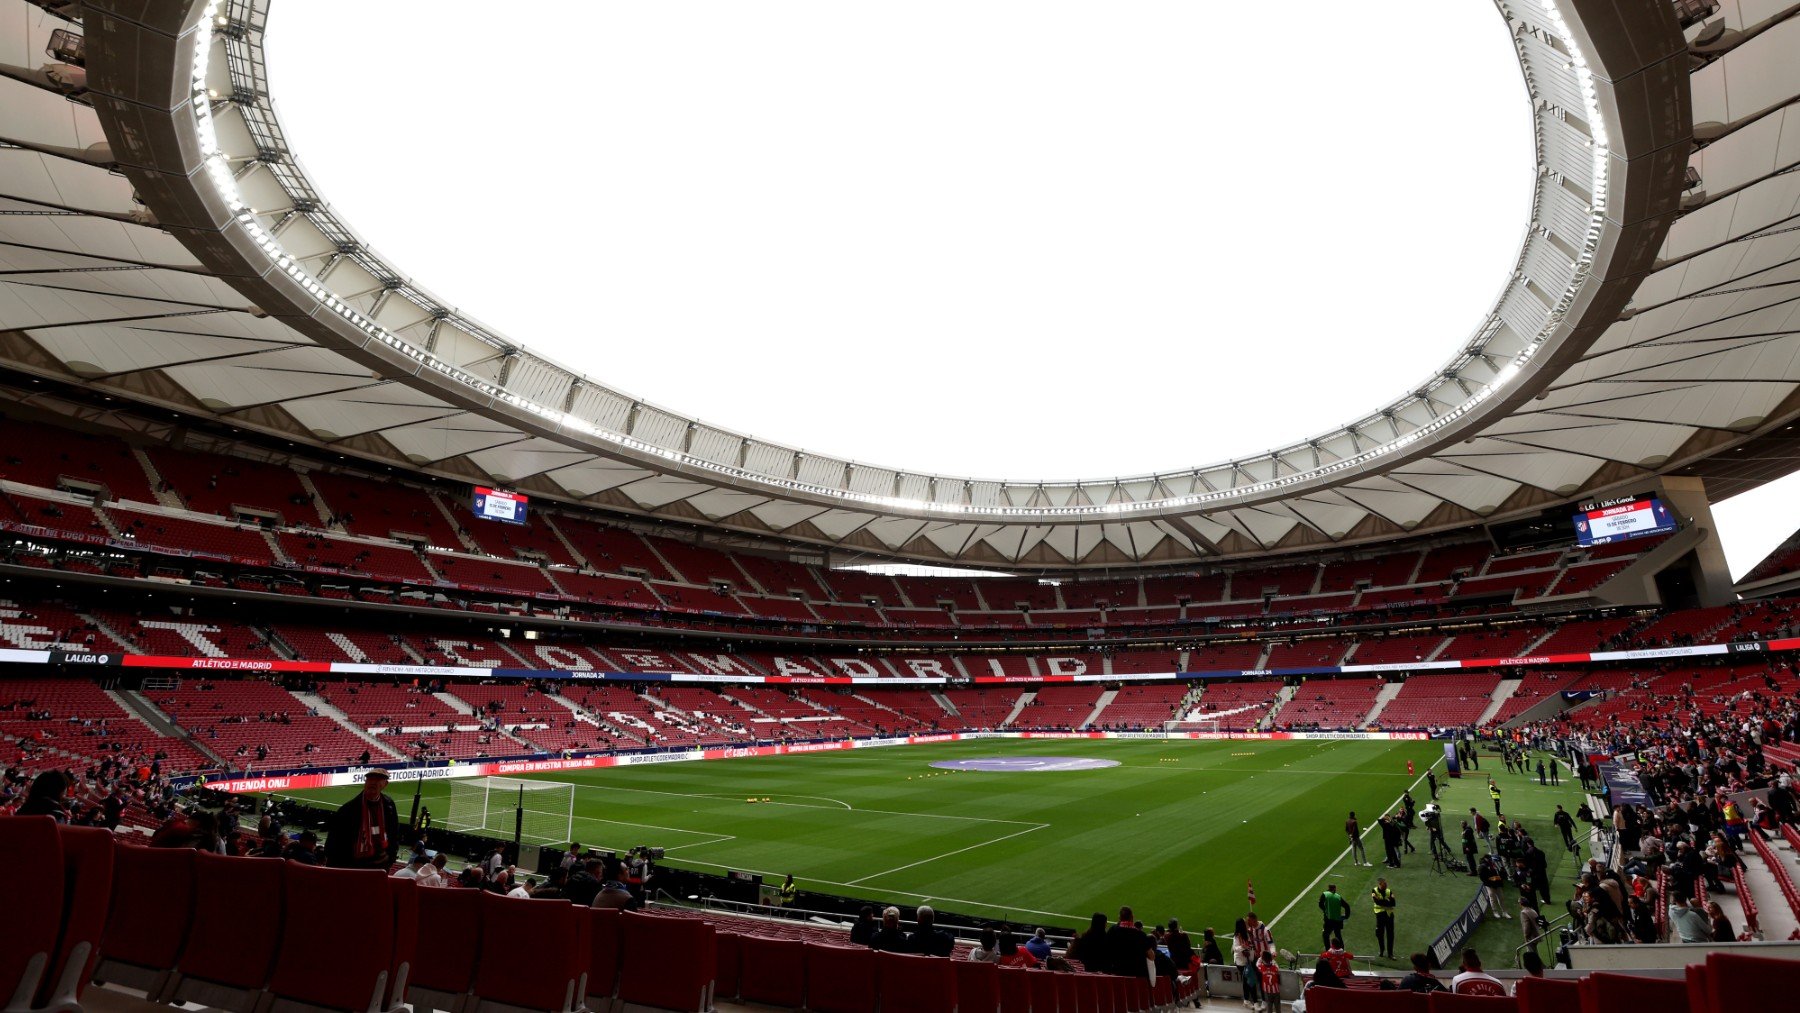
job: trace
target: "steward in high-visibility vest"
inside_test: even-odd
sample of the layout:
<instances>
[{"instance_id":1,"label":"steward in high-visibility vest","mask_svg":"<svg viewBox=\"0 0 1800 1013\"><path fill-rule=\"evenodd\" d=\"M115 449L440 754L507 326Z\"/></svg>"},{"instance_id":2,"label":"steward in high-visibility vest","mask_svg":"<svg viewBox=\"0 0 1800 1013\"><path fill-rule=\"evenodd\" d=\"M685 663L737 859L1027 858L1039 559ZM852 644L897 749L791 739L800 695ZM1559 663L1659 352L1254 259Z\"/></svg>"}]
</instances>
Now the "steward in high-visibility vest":
<instances>
[{"instance_id":1,"label":"steward in high-visibility vest","mask_svg":"<svg viewBox=\"0 0 1800 1013\"><path fill-rule=\"evenodd\" d=\"M780 892L781 904L784 907L792 906L797 896L797 887L793 877L790 873L786 878Z\"/></svg>"},{"instance_id":2,"label":"steward in high-visibility vest","mask_svg":"<svg viewBox=\"0 0 1800 1013\"><path fill-rule=\"evenodd\" d=\"M1392 959L1394 955L1395 919L1396 897L1383 877L1371 891L1371 905L1374 913L1376 940L1382 956Z\"/></svg>"}]
</instances>

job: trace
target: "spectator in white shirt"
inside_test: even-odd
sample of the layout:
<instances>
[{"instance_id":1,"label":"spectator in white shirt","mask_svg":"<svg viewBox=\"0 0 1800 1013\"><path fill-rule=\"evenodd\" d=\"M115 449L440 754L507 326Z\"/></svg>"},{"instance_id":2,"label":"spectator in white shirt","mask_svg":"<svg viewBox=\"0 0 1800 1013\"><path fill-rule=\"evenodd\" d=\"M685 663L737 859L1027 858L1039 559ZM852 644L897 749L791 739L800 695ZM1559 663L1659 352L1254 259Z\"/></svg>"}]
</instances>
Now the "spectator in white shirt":
<instances>
[{"instance_id":1,"label":"spectator in white shirt","mask_svg":"<svg viewBox=\"0 0 1800 1013\"><path fill-rule=\"evenodd\" d=\"M1481 959L1475 949L1466 949L1463 953L1461 972L1452 980L1451 991L1456 994L1484 996L1505 996L1509 994L1503 982L1484 972Z\"/></svg>"},{"instance_id":2,"label":"spectator in white shirt","mask_svg":"<svg viewBox=\"0 0 1800 1013\"><path fill-rule=\"evenodd\" d=\"M407 864L393 874L394 878L409 879L419 879L423 869L429 867L425 855L421 852L413 855Z\"/></svg>"},{"instance_id":3,"label":"spectator in white shirt","mask_svg":"<svg viewBox=\"0 0 1800 1013\"><path fill-rule=\"evenodd\" d=\"M448 885L448 879L443 873L447 862L446 856L440 853L420 870L417 877L418 884L422 887L444 887Z\"/></svg>"}]
</instances>

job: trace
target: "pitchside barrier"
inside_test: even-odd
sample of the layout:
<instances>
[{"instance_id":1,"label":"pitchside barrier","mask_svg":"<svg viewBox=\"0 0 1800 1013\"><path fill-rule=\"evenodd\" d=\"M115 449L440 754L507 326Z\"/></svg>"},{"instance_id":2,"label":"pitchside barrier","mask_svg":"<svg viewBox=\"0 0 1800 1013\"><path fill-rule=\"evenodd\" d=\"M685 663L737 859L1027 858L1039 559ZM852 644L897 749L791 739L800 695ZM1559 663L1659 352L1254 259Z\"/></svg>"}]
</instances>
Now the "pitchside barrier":
<instances>
[{"instance_id":1,"label":"pitchside barrier","mask_svg":"<svg viewBox=\"0 0 1800 1013\"><path fill-rule=\"evenodd\" d=\"M1148 732L1077 731L1073 732L972 732L685 750L653 753L599 754L566 758L459 762L446 766L384 766L393 782L496 777L653 764L786 755L856 749L994 739L1102 740L1115 739L1261 740L1265 741L1316 740L1418 741L1432 737L1428 732L1184 732L1180 733ZM204 778L204 787L234 793L276 792L361 784L367 768L356 767L330 771L311 770L236 778Z\"/></svg>"}]
</instances>

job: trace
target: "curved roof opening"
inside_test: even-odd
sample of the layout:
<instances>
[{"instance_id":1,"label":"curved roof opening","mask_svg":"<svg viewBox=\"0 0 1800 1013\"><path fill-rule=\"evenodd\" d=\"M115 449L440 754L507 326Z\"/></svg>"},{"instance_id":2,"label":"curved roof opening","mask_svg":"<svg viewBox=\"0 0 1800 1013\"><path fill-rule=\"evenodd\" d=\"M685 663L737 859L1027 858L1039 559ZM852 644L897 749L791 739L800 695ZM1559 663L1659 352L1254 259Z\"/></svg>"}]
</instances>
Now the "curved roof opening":
<instances>
[{"instance_id":1,"label":"curved roof opening","mask_svg":"<svg viewBox=\"0 0 1800 1013\"><path fill-rule=\"evenodd\" d=\"M872 462L957 474L1031 476L1130 474L1251 454L1350 421L1417 385L1466 341L1511 269L1530 210L1533 152L1529 108L1505 25L1489 5L1403 0L1378 19L1357 8L1309 10L1303 22L1187 4L1017 3L576 5L543 26L502 27L472 4L314 0L276 6L266 47L283 125L325 197L376 248L419 282L515 340L641 397L768 439ZM345 73L347 32L380 72Z\"/></svg>"}]
</instances>

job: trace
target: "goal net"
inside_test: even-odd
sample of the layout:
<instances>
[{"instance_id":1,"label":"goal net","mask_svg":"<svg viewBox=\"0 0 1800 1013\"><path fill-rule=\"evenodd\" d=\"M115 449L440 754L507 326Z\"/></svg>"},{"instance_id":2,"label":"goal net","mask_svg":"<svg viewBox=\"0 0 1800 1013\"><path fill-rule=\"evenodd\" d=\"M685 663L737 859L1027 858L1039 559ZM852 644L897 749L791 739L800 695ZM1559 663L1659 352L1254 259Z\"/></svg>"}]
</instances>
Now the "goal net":
<instances>
[{"instance_id":1,"label":"goal net","mask_svg":"<svg viewBox=\"0 0 1800 1013\"><path fill-rule=\"evenodd\" d=\"M573 839L572 830L575 785L570 783L501 777L451 780L448 814L440 823L447 829L485 834L510 840L518 826L521 841L540 844L565 844Z\"/></svg>"}]
</instances>

